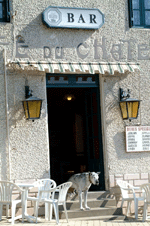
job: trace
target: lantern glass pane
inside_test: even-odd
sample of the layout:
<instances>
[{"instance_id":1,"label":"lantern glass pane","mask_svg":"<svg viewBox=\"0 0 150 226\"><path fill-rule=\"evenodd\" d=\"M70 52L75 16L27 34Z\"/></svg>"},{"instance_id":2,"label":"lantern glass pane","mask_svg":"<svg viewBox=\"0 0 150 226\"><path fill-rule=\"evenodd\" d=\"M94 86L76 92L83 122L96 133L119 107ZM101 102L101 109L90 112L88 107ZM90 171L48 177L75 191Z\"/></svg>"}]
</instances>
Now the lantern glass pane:
<instances>
[{"instance_id":1,"label":"lantern glass pane","mask_svg":"<svg viewBox=\"0 0 150 226\"><path fill-rule=\"evenodd\" d=\"M133 105L133 117L137 118L138 112L139 102L137 101L138 102L134 102Z\"/></svg>"},{"instance_id":2,"label":"lantern glass pane","mask_svg":"<svg viewBox=\"0 0 150 226\"><path fill-rule=\"evenodd\" d=\"M120 102L120 105L123 119L127 119L128 117L127 113L126 102Z\"/></svg>"},{"instance_id":3,"label":"lantern glass pane","mask_svg":"<svg viewBox=\"0 0 150 226\"><path fill-rule=\"evenodd\" d=\"M29 117L28 110L28 103L25 101L23 101L23 105L26 119L30 118Z\"/></svg>"},{"instance_id":4,"label":"lantern glass pane","mask_svg":"<svg viewBox=\"0 0 150 226\"><path fill-rule=\"evenodd\" d=\"M133 108L133 102L127 102L128 112L128 117L131 118L132 118Z\"/></svg>"},{"instance_id":5,"label":"lantern glass pane","mask_svg":"<svg viewBox=\"0 0 150 226\"><path fill-rule=\"evenodd\" d=\"M34 118L39 118L40 116L41 102L41 100L37 101L29 101L28 103L29 111L29 115L31 119Z\"/></svg>"},{"instance_id":6,"label":"lantern glass pane","mask_svg":"<svg viewBox=\"0 0 150 226\"><path fill-rule=\"evenodd\" d=\"M129 119L130 118L137 118L138 109L139 103L140 102L136 101L134 102L127 102L128 110Z\"/></svg>"}]
</instances>

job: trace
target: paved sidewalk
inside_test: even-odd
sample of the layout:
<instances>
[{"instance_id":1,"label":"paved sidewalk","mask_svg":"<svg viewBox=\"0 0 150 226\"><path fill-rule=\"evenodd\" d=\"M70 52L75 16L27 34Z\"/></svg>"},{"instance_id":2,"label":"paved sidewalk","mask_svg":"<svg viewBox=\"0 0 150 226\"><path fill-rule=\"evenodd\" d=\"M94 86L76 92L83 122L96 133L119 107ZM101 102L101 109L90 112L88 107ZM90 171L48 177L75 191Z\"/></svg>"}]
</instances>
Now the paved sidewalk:
<instances>
[{"instance_id":1,"label":"paved sidewalk","mask_svg":"<svg viewBox=\"0 0 150 226\"><path fill-rule=\"evenodd\" d=\"M142 218L141 217L137 220L134 219L136 218L127 218L124 216L117 216L119 217L114 216L114 217L107 218L106 220L102 220L97 217L94 219L84 219L86 218L80 219L69 219L69 221L67 224L66 219L60 220L59 226L134 226L138 225L143 226L148 226L150 225L150 221L142 222ZM26 222L26 220L23 224L21 221L15 221L15 225L18 226L56 226L56 221L54 220L50 221L45 221L44 218L41 218L41 222L36 224L35 222L33 223ZM9 225L11 225L12 224L8 222L6 218L2 218L2 221L0 221L0 225L4 226Z\"/></svg>"}]
</instances>

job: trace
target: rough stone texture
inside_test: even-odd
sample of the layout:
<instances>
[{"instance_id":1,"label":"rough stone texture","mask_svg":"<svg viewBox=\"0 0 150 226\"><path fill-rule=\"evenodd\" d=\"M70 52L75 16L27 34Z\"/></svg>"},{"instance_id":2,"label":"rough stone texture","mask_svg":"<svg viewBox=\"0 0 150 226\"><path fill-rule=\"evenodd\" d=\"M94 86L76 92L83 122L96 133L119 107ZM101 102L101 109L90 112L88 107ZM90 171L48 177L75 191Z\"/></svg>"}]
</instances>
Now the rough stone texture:
<instances>
[{"instance_id":1,"label":"rough stone texture","mask_svg":"<svg viewBox=\"0 0 150 226\"><path fill-rule=\"evenodd\" d=\"M139 173L141 174L124 174L120 175L122 174L109 175L109 180L110 188L116 187L117 185L117 180L122 180L126 181L134 186L139 186L145 183L149 183L150 182L149 178L149 174L146 174L143 178L143 173Z\"/></svg>"},{"instance_id":2,"label":"rough stone texture","mask_svg":"<svg viewBox=\"0 0 150 226\"><path fill-rule=\"evenodd\" d=\"M119 61L133 61L140 62L141 72L118 74L114 76L106 76L102 85L104 90L102 103L104 103L102 110L105 116L102 120L104 124L103 136L105 136L106 144L104 147L104 156L108 164L105 165L105 175L110 175L121 174L124 179L124 174L138 174L143 173L142 179L144 179L144 174L149 172L150 152L126 153L125 146L125 126L130 125L149 125L150 119L150 113L149 96L150 85L149 78L150 64L149 60L141 60L139 53L139 45L143 44L147 46L148 50L142 53L143 58L149 54L149 29L143 29L129 28L128 23L128 10L127 1L121 0L112 0L80 1L76 0L72 1L50 1L16 0L11 2L11 13L16 11L16 15L11 19L11 23L1 23L0 31L1 35L5 37L2 41L10 44L5 45L7 60L16 60L16 46L17 36L21 35L25 41L27 48L19 48L19 54L27 53L28 60L44 60L44 54L43 47L48 46L51 50L50 61L66 61L79 62L83 61L90 62L108 61L112 62ZM49 150L47 120L46 91L45 82L45 73L43 72L16 70L7 69L8 89L9 123L10 148L11 158L11 173L10 177L12 180L19 179L35 179L49 176ZM82 7L87 8L98 8L105 16L105 22L101 29L95 30L63 29L51 29L43 25L41 14L49 5L54 6ZM4 80L3 62L1 57L0 64L1 71L0 74L0 111L0 147L1 159L0 166L1 178L5 178L4 167L7 161L8 153L6 146L7 135L6 130ZM137 98L142 100L138 119L131 122L122 120L118 103L119 99L119 87L131 90L131 97ZM26 77L34 95L43 99L41 119L34 122L25 120L21 101L24 99L24 91L25 79ZM77 46L81 43L87 43L88 49L82 46L80 50L82 54L88 53L88 56L81 60L77 53ZM99 45L103 44L105 38L105 57L101 47L97 47L98 53L97 59L94 58L95 54L95 49L94 45L96 38ZM58 58L55 51L56 47L63 47L63 58ZM129 40L131 48L131 56L128 56L129 44ZM113 48L121 48L121 55ZM106 187L109 186L107 177L105 177Z\"/></svg>"}]
</instances>

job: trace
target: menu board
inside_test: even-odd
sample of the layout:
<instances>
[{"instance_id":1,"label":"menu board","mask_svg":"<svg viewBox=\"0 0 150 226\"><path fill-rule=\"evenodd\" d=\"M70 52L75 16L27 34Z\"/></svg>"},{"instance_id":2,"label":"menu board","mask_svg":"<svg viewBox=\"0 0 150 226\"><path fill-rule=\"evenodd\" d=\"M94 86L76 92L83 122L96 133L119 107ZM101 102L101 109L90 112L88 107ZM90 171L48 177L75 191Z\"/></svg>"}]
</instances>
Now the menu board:
<instances>
[{"instance_id":1,"label":"menu board","mask_svg":"<svg viewBox=\"0 0 150 226\"><path fill-rule=\"evenodd\" d=\"M137 152L150 151L150 126L127 126L126 129L126 152Z\"/></svg>"}]
</instances>

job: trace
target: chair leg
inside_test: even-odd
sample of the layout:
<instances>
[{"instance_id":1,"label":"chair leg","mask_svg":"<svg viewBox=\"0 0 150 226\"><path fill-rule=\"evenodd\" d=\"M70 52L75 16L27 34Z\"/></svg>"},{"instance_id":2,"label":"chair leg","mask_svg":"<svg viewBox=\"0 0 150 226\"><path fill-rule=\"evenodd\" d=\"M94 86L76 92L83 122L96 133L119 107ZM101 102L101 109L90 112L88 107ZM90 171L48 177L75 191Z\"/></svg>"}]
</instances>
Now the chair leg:
<instances>
[{"instance_id":1,"label":"chair leg","mask_svg":"<svg viewBox=\"0 0 150 226\"><path fill-rule=\"evenodd\" d=\"M123 208L123 205L124 201L122 197L121 208Z\"/></svg>"},{"instance_id":2,"label":"chair leg","mask_svg":"<svg viewBox=\"0 0 150 226\"><path fill-rule=\"evenodd\" d=\"M135 213L135 219L138 219L138 199L136 197L134 201Z\"/></svg>"},{"instance_id":3,"label":"chair leg","mask_svg":"<svg viewBox=\"0 0 150 226\"><path fill-rule=\"evenodd\" d=\"M122 197L121 206L122 214L123 212L123 205L124 201Z\"/></svg>"},{"instance_id":4,"label":"chair leg","mask_svg":"<svg viewBox=\"0 0 150 226\"><path fill-rule=\"evenodd\" d=\"M64 211L65 209L65 214L67 221L68 224L68 216L66 207L66 203L63 203Z\"/></svg>"},{"instance_id":5,"label":"chair leg","mask_svg":"<svg viewBox=\"0 0 150 226\"><path fill-rule=\"evenodd\" d=\"M147 205L148 204L144 203L143 212L143 221L142 219L143 223L146 219L147 217Z\"/></svg>"},{"instance_id":6,"label":"chair leg","mask_svg":"<svg viewBox=\"0 0 150 226\"><path fill-rule=\"evenodd\" d=\"M127 217L129 214L129 212L131 208L131 201L128 201L127 204Z\"/></svg>"},{"instance_id":7,"label":"chair leg","mask_svg":"<svg viewBox=\"0 0 150 226\"><path fill-rule=\"evenodd\" d=\"M25 209L23 203L22 205L22 223L24 223L25 213Z\"/></svg>"},{"instance_id":8,"label":"chair leg","mask_svg":"<svg viewBox=\"0 0 150 226\"><path fill-rule=\"evenodd\" d=\"M49 210L50 212L49 208L50 208L48 203L45 203L45 220L48 220L49 216Z\"/></svg>"},{"instance_id":9,"label":"chair leg","mask_svg":"<svg viewBox=\"0 0 150 226\"><path fill-rule=\"evenodd\" d=\"M26 215L25 210L26 212L25 207L25 192L22 192L21 198L22 212L22 223L24 223L25 213Z\"/></svg>"},{"instance_id":10,"label":"chair leg","mask_svg":"<svg viewBox=\"0 0 150 226\"><path fill-rule=\"evenodd\" d=\"M49 213L48 211L49 215L47 216L49 216L48 220L51 221L52 219L53 207L53 205L51 204L49 204L49 211L48 209Z\"/></svg>"},{"instance_id":11,"label":"chair leg","mask_svg":"<svg viewBox=\"0 0 150 226\"><path fill-rule=\"evenodd\" d=\"M37 200L34 204L34 215L36 218L36 224L37 222L38 214L38 210L39 202Z\"/></svg>"},{"instance_id":12,"label":"chair leg","mask_svg":"<svg viewBox=\"0 0 150 226\"><path fill-rule=\"evenodd\" d=\"M55 202L53 204L54 209L55 217L57 224L59 224L59 215L58 208L58 204L59 203Z\"/></svg>"},{"instance_id":13,"label":"chair leg","mask_svg":"<svg viewBox=\"0 0 150 226\"><path fill-rule=\"evenodd\" d=\"M50 203L45 203L45 220L51 221L52 219L52 215L53 205Z\"/></svg>"},{"instance_id":14,"label":"chair leg","mask_svg":"<svg viewBox=\"0 0 150 226\"><path fill-rule=\"evenodd\" d=\"M3 204L0 204L0 221L2 217L3 208Z\"/></svg>"},{"instance_id":15,"label":"chair leg","mask_svg":"<svg viewBox=\"0 0 150 226\"><path fill-rule=\"evenodd\" d=\"M15 218L16 207L16 203L12 202L12 226L14 224Z\"/></svg>"}]
</instances>

